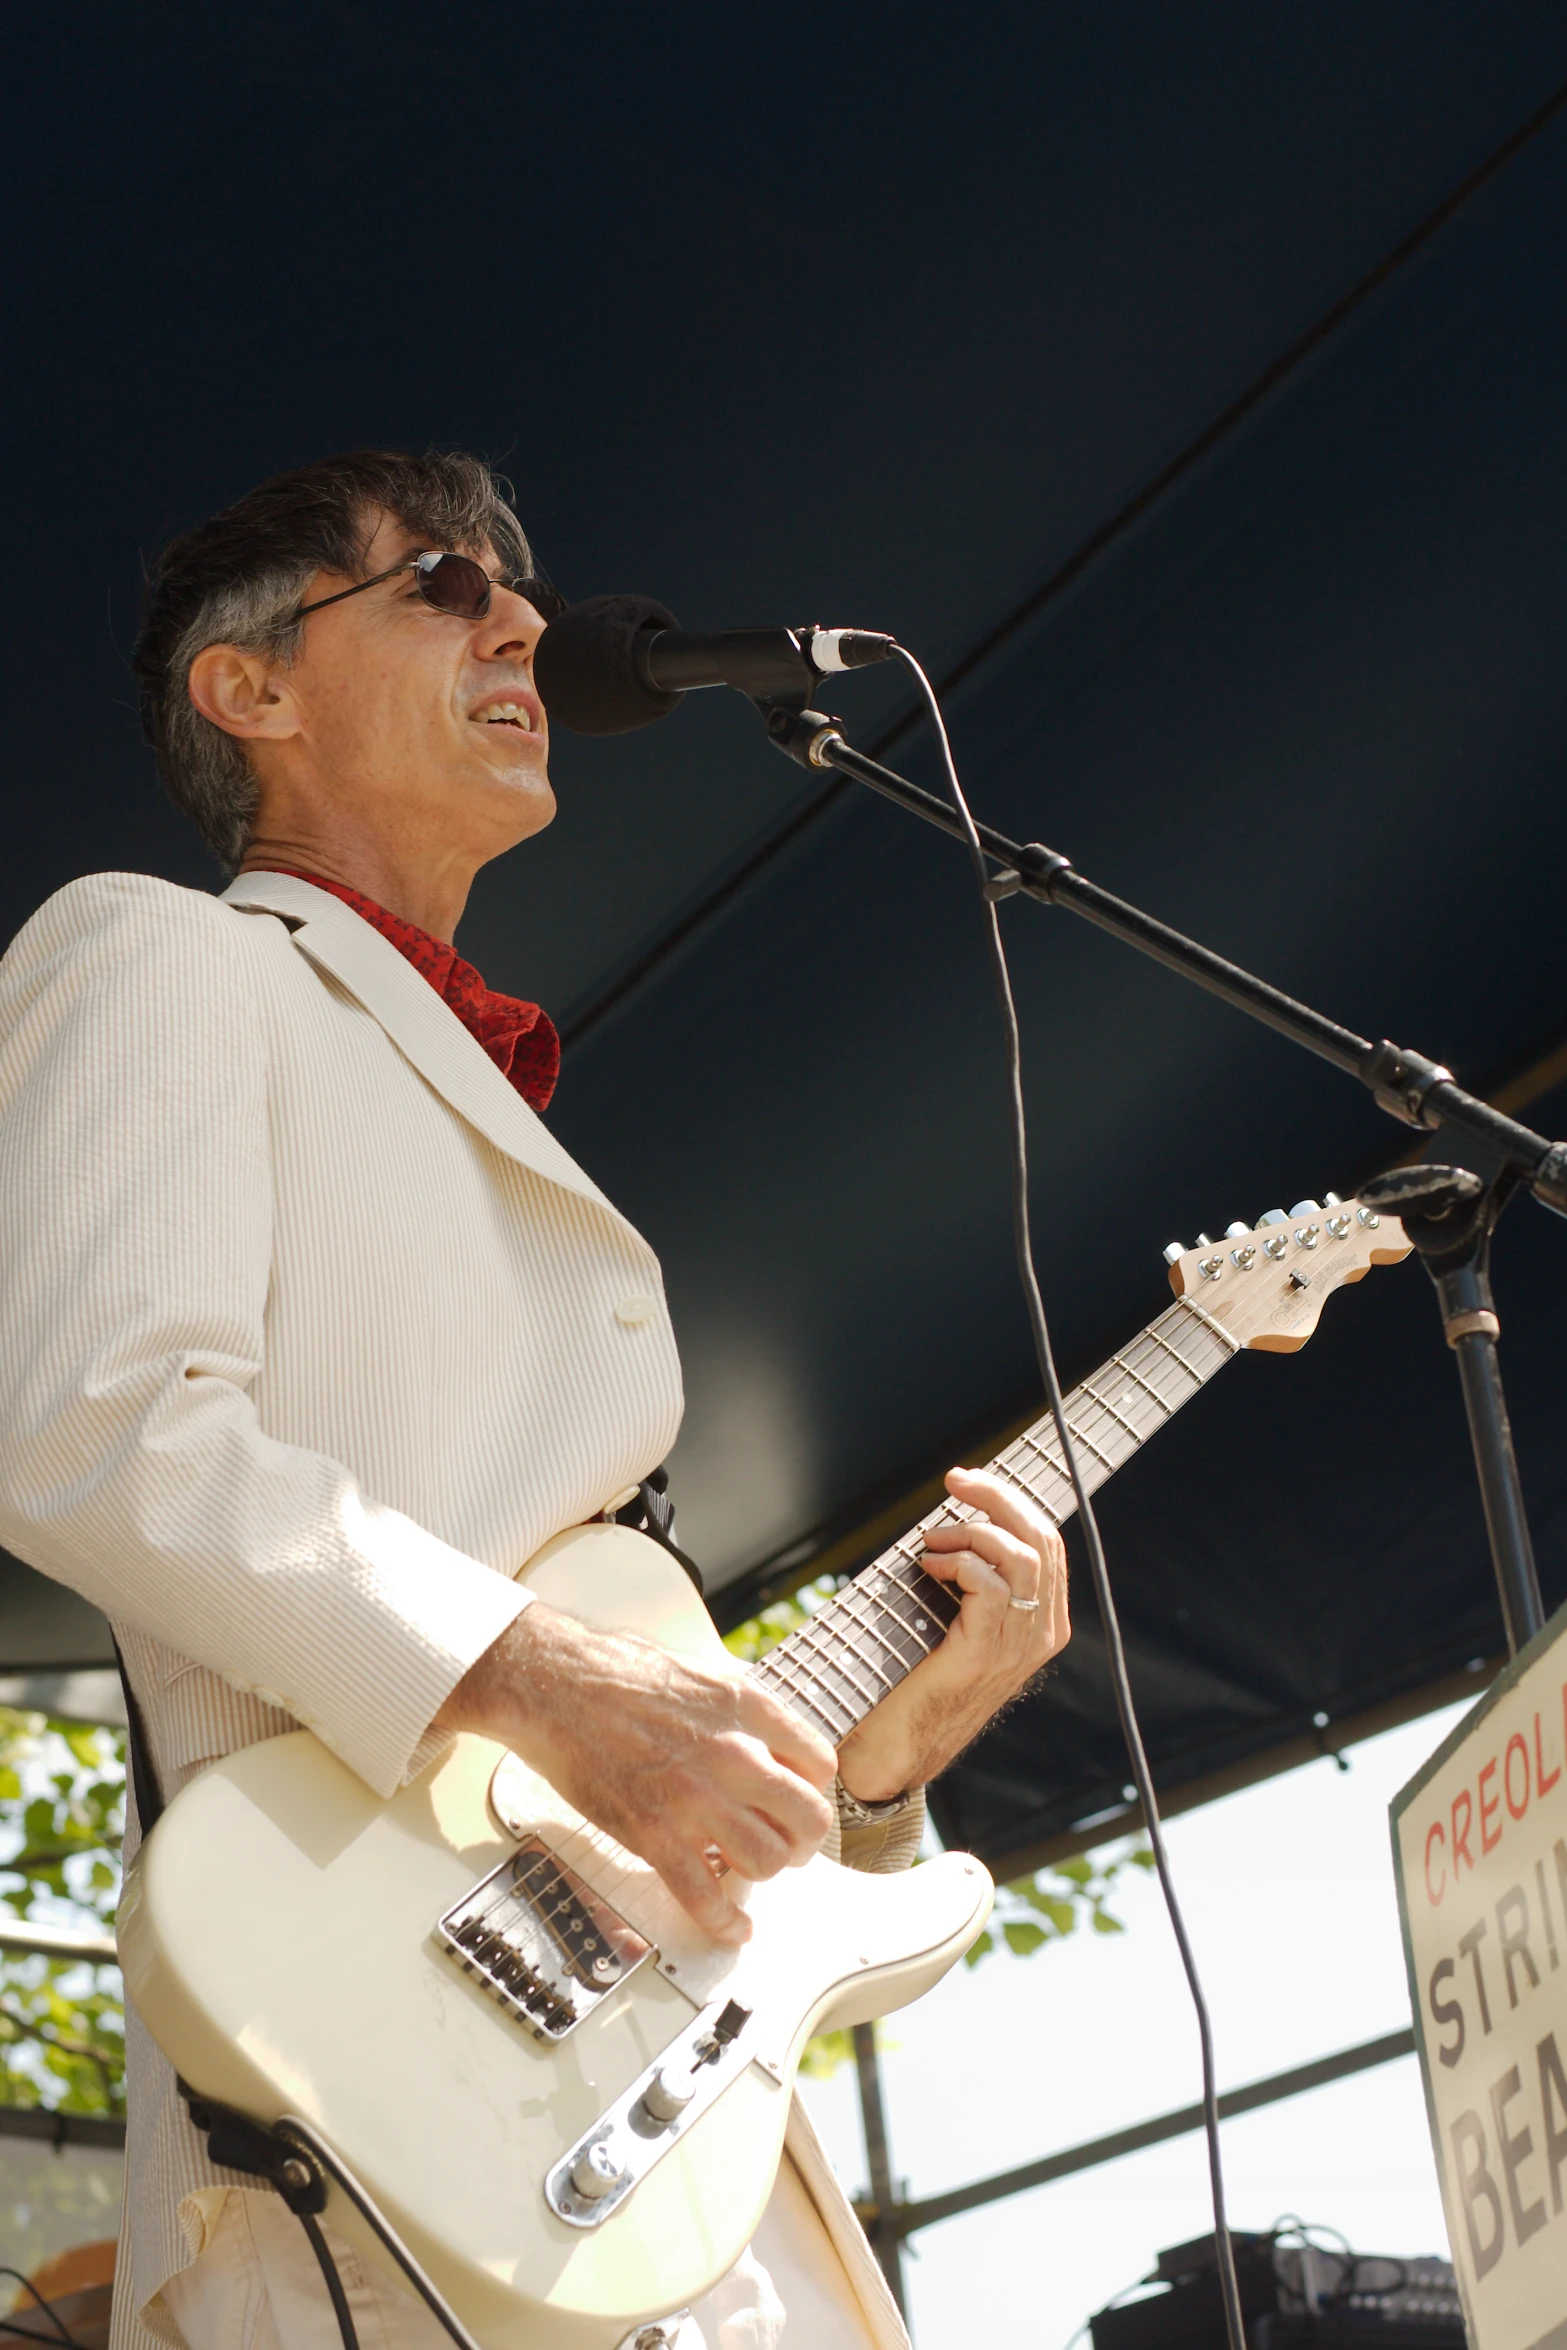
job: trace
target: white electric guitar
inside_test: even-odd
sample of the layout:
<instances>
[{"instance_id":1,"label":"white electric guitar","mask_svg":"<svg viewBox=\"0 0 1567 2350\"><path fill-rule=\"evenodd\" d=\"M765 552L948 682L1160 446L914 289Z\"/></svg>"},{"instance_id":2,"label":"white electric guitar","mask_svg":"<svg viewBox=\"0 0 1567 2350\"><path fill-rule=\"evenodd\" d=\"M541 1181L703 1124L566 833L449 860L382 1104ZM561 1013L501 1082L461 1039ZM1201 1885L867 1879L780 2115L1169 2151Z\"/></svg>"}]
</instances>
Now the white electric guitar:
<instances>
[{"instance_id":1,"label":"white electric guitar","mask_svg":"<svg viewBox=\"0 0 1567 2350\"><path fill-rule=\"evenodd\" d=\"M712 1945L644 1864L595 1830L517 1759L471 1735L387 1803L303 1730L253 1746L207 1769L175 1798L128 1874L117 1927L127 1988L157 2040L192 2089L268 2124L290 2114L308 2122L352 2169L470 2329L495 2350L612 2350L638 2327L698 2298L730 2268L756 2229L779 2165L793 2076L811 2034L895 2010L929 1989L969 1947L987 1918L993 1886L977 1860L956 1851L891 1878L857 1874L820 1859L744 1890L755 1936L739 1953ZM1066 1399L1073 1440L1089 1488L1101 1484L1243 1347L1289 1352L1305 1344L1331 1291L1410 1251L1397 1222L1331 1197L1168 1255L1177 1302ZM973 1513L947 1502L894 1544L753 1670L834 1745L939 1642L957 1603L920 1565L924 1530ZM642 1534L600 1523L556 1536L523 1572L549 1604L703 1658L721 1653L718 1633L678 1563ZM1075 1506L1052 1420L1040 1419L990 1465L1062 1522ZM374 2237L336 2189L330 2218L374 2254Z\"/></svg>"}]
</instances>

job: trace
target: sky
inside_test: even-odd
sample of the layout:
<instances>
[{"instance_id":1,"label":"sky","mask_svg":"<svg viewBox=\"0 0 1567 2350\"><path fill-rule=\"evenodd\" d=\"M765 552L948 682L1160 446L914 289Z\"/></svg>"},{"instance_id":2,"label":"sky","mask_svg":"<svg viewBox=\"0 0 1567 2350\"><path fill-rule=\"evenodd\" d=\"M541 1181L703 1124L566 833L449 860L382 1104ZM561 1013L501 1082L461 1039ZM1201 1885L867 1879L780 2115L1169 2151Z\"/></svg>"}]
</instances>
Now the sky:
<instances>
[{"instance_id":1,"label":"sky","mask_svg":"<svg viewBox=\"0 0 1567 2350\"><path fill-rule=\"evenodd\" d=\"M1195 2021L1156 1883L1133 1871L1110 1903L1129 1929L1118 1938L1081 1933L1020 1960L1004 1952L955 1971L920 2003L887 2021L883 2075L894 2170L914 2196L936 2193L1196 2101L1201 2089ZM1463 1713L1460 1706L1350 1749L1348 1772L1326 1759L1169 1822L1167 1844L1213 2018L1221 2091L1399 2029L1410 2017L1391 1866L1387 1806ZM1087 2317L1151 2268L1156 2251L1212 2229L1203 2137L1195 2133L923 2230L905 2267L916 2350L969 2350L979 2315L987 2338L1063 2350ZM1231 2226L1261 2230L1286 2213L1340 2231L1362 2252L1448 2254L1416 2060L1412 2056L1226 2123L1222 2135ZM857 2192L867 2176L852 2068L804 2090L842 2178Z\"/></svg>"}]
</instances>

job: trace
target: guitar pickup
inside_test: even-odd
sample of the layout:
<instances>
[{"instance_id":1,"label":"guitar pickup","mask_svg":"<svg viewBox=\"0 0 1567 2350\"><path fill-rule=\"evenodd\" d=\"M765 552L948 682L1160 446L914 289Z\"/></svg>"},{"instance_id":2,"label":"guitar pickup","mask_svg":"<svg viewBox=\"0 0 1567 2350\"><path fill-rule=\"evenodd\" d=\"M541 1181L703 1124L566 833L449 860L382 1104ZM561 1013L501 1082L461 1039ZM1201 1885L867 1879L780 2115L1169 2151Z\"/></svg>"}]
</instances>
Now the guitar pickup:
<instances>
[{"instance_id":1,"label":"guitar pickup","mask_svg":"<svg viewBox=\"0 0 1567 2350\"><path fill-rule=\"evenodd\" d=\"M568 1868L541 1839L531 1838L440 1918L434 1931L438 1946L538 2038L559 2041L625 1980L651 1947L599 1894Z\"/></svg>"}]
</instances>

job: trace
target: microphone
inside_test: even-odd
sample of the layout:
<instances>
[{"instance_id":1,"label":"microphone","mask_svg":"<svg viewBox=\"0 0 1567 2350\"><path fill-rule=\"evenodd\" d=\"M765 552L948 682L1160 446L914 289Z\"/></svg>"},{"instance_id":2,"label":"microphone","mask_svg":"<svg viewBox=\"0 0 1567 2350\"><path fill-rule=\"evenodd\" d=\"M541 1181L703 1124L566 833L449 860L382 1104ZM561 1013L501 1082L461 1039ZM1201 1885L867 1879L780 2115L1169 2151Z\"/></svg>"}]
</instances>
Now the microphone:
<instances>
[{"instance_id":1,"label":"microphone","mask_svg":"<svg viewBox=\"0 0 1567 2350\"><path fill-rule=\"evenodd\" d=\"M687 691L726 685L756 697L776 697L802 706L819 680L889 658L896 640L878 632L824 627L744 629L702 634L681 631L668 609L652 598L611 594L570 606L547 625L534 654L534 678L551 723L579 733L608 735L632 730L669 714Z\"/></svg>"}]
</instances>

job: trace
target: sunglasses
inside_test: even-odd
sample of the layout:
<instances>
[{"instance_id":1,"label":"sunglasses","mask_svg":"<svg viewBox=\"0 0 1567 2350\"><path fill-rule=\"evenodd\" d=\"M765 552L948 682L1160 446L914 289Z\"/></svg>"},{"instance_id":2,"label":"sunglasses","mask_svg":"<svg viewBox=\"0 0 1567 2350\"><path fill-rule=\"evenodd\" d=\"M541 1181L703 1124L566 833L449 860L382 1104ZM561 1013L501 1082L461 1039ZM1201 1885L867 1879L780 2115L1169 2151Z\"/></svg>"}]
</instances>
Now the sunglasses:
<instances>
[{"instance_id":1,"label":"sunglasses","mask_svg":"<svg viewBox=\"0 0 1567 2350\"><path fill-rule=\"evenodd\" d=\"M430 609L469 621L485 618L489 612L492 590L499 586L526 599L548 624L565 609L566 599L541 575L524 574L494 580L475 559L450 551L425 551L352 587L298 609L296 619L346 599L402 573L413 571L420 596Z\"/></svg>"}]
</instances>

